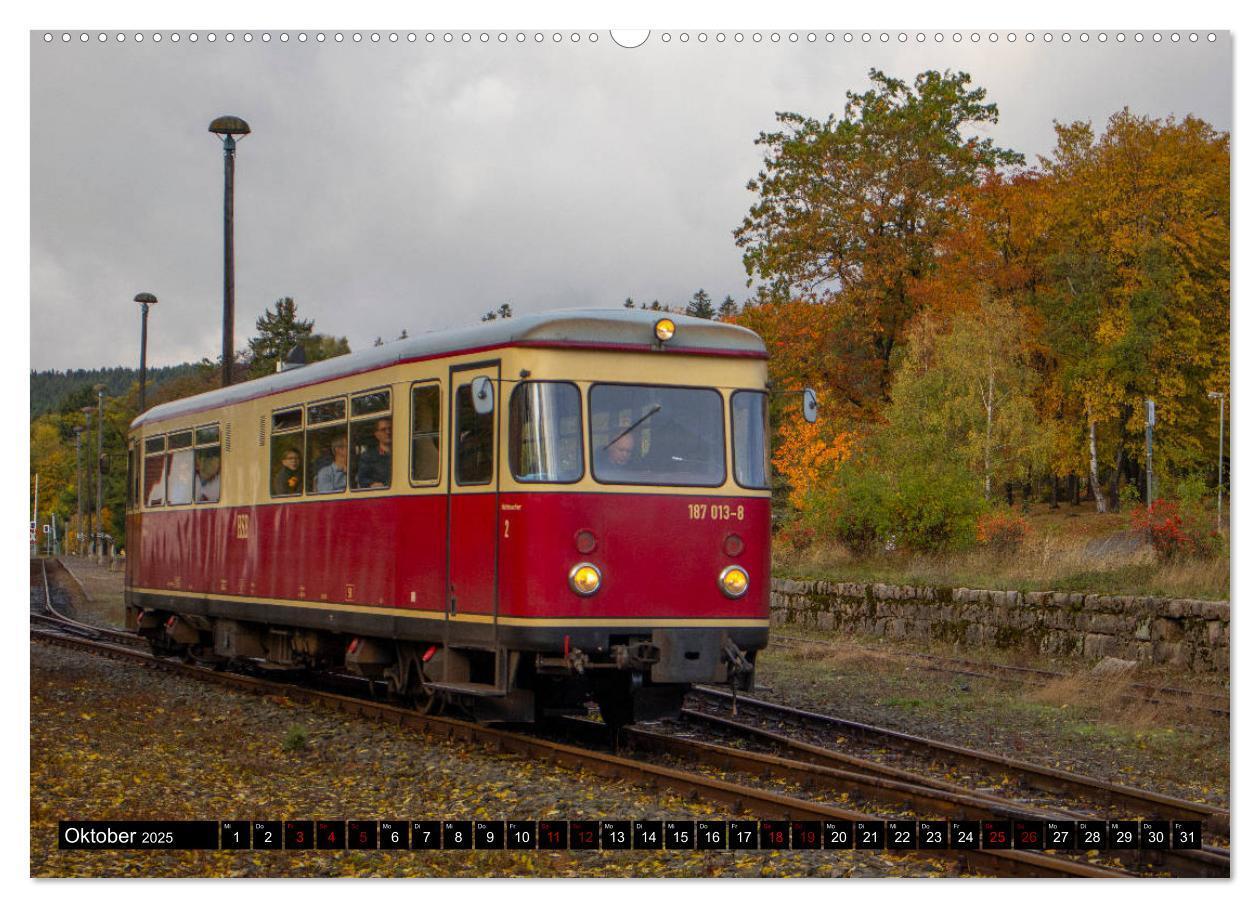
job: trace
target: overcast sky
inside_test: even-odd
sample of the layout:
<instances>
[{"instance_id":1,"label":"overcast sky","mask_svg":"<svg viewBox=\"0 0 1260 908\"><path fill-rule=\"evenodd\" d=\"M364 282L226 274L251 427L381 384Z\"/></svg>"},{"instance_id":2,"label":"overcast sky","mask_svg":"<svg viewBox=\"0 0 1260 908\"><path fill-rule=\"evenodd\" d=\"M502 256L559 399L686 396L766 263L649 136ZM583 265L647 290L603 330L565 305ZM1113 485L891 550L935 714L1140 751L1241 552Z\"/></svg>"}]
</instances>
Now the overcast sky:
<instances>
[{"instance_id":1,"label":"overcast sky","mask_svg":"<svg viewBox=\"0 0 1260 908\"><path fill-rule=\"evenodd\" d=\"M1120 107L1155 116L1195 114L1221 129L1232 129L1232 44L1229 36L1134 41L1060 40L980 41L899 42L824 40L790 42L785 30L780 41L697 40L661 42L659 33L634 50L617 47L603 31L597 41L507 40L435 42L371 42L296 40L205 39L118 41L31 39L31 368L69 368L138 363L139 313L133 295L147 289L161 300L150 320L149 363L171 364L219 354L222 294L222 153L206 125L219 114L241 115L255 131L239 143L236 174L236 339L242 348L264 308L287 294L322 332L347 336L354 350L399 335L468 323L506 301L519 312L579 306L618 306L625 297L680 305L700 286L715 298L746 296L745 275L732 235L753 199L745 187L762 160L753 139L784 109L820 117L842 110L845 90L864 90L871 66L907 79L925 68L965 70L999 107L1001 121L986 134L1032 158L1053 148L1053 120L1091 119L1099 126Z\"/></svg>"}]
</instances>

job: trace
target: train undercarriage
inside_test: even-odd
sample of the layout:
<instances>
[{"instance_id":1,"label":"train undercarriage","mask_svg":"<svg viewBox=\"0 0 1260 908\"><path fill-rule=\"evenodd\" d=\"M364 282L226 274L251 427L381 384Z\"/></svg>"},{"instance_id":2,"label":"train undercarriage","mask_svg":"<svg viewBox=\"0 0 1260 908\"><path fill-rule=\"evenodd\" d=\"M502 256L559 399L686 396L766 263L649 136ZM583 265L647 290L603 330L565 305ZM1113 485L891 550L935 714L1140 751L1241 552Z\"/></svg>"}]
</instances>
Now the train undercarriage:
<instances>
[{"instance_id":1,"label":"train undercarriage","mask_svg":"<svg viewBox=\"0 0 1260 908\"><path fill-rule=\"evenodd\" d=\"M550 645L535 632L530 639L495 643L408 640L262 623L207 614L195 614L129 605L128 626L149 640L155 654L181 656L214 665L244 664L267 671L315 671L352 674L426 714L446 710L485 722L534 722L550 716L584 714L596 703L606 724L616 726L678 716L684 696L693 683L730 684L740 690L752 690L759 630L745 636L720 628L658 628L626 633L584 632L562 635Z\"/></svg>"}]
</instances>

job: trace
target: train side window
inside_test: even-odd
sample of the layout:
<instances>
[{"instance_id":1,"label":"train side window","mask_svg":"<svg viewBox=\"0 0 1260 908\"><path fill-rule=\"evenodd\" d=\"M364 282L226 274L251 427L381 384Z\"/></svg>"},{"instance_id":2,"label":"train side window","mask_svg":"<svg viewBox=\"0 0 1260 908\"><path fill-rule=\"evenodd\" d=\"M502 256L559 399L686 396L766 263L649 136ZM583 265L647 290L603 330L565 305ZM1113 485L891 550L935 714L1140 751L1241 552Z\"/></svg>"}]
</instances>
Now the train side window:
<instances>
[{"instance_id":1,"label":"train side window","mask_svg":"<svg viewBox=\"0 0 1260 908\"><path fill-rule=\"evenodd\" d=\"M145 442L144 475L143 479L144 489L143 503L147 507L157 507L165 504L166 470L165 437L147 438Z\"/></svg>"},{"instance_id":2,"label":"train side window","mask_svg":"<svg viewBox=\"0 0 1260 908\"><path fill-rule=\"evenodd\" d=\"M494 429L494 414L478 414L474 408L470 384L463 384L456 391L455 454L455 478L459 485L489 484L493 477Z\"/></svg>"},{"instance_id":3,"label":"train side window","mask_svg":"<svg viewBox=\"0 0 1260 908\"><path fill-rule=\"evenodd\" d=\"M304 465L303 458L304 439L302 434L303 416L303 407L294 407L289 409L273 412L269 472L272 497L283 497L301 495L303 488Z\"/></svg>"},{"instance_id":4,"label":"train side window","mask_svg":"<svg viewBox=\"0 0 1260 908\"><path fill-rule=\"evenodd\" d=\"M440 386L435 382L412 387L411 457L411 481L418 483L437 482L439 478L441 441L440 424Z\"/></svg>"},{"instance_id":5,"label":"train side window","mask_svg":"<svg viewBox=\"0 0 1260 908\"><path fill-rule=\"evenodd\" d=\"M306 461L306 489L307 493L324 494L345 491L347 487L348 465L346 402L344 398L307 405Z\"/></svg>"},{"instance_id":6,"label":"train side window","mask_svg":"<svg viewBox=\"0 0 1260 908\"><path fill-rule=\"evenodd\" d=\"M274 412L272 416L272 434L287 432L302 428L302 411L300 407Z\"/></svg>"},{"instance_id":7,"label":"train side window","mask_svg":"<svg viewBox=\"0 0 1260 908\"><path fill-rule=\"evenodd\" d=\"M126 490L126 508L129 509L133 508L135 504L134 486L136 474L136 458L137 454L136 445L133 443L128 446Z\"/></svg>"},{"instance_id":8,"label":"train side window","mask_svg":"<svg viewBox=\"0 0 1260 908\"><path fill-rule=\"evenodd\" d=\"M390 389L381 389L357 395L351 401L351 418L357 418L380 413L388 414L390 410Z\"/></svg>"},{"instance_id":9,"label":"train side window","mask_svg":"<svg viewBox=\"0 0 1260 908\"><path fill-rule=\"evenodd\" d=\"M167 452L167 485L166 504L171 505L191 505L193 498L194 451L190 448ZM189 436L191 441L191 433L183 433Z\"/></svg>"},{"instance_id":10,"label":"train side window","mask_svg":"<svg viewBox=\"0 0 1260 908\"><path fill-rule=\"evenodd\" d=\"M388 413L378 416L351 422L351 451L350 472L352 488L356 490L389 488L392 477L392 418Z\"/></svg>"}]
</instances>

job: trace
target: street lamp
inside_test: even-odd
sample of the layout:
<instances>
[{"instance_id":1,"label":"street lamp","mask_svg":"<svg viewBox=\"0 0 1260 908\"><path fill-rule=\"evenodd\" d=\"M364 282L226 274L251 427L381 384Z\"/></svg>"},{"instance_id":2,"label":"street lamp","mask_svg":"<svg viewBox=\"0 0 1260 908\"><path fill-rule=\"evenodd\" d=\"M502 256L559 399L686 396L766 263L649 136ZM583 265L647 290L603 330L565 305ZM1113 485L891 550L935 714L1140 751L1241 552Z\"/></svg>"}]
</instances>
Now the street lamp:
<instances>
[{"instance_id":1,"label":"street lamp","mask_svg":"<svg viewBox=\"0 0 1260 908\"><path fill-rule=\"evenodd\" d=\"M134 297L134 301L141 304L142 318L140 361L139 402L139 410L142 414L146 408L146 386L147 322L149 314L150 306L157 304L158 300L153 294L146 292L140 292Z\"/></svg>"},{"instance_id":2,"label":"street lamp","mask_svg":"<svg viewBox=\"0 0 1260 908\"><path fill-rule=\"evenodd\" d=\"M1225 396L1224 392L1208 392L1208 397L1218 401L1219 416L1218 427L1218 459L1217 532L1220 532L1222 524L1223 463L1223 409Z\"/></svg>"},{"instance_id":3,"label":"street lamp","mask_svg":"<svg viewBox=\"0 0 1260 908\"><path fill-rule=\"evenodd\" d=\"M250 134L250 127L243 119L233 116L221 116L210 122L209 131L221 137L224 151L225 182L224 187L224 286L222 386L227 388L232 382L232 372L234 340L234 295L233 192L236 137Z\"/></svg>"}]
</instances>

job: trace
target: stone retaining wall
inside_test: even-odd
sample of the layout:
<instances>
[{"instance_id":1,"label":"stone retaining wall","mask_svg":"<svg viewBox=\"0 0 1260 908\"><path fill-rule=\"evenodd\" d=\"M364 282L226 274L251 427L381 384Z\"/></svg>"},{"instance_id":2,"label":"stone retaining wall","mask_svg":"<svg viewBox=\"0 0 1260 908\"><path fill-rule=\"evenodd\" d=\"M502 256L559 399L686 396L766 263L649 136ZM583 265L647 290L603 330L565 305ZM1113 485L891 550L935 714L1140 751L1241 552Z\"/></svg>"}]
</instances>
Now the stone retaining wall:
<instances>
[{"instance_id":1,"label":"stone retaining wall","mask_svg":"<svg viewBox=\"0 0 1260 908\"><path fill-rule=\"evenodd\" d=\"M1197 672L1229 672L1229 602L1073 593L972 590L815 580L774 579L771 598L772 619L777 625L811 627L891 640L938 641L1030 650L1048 654L1100 659L1107 656L1185 668Z\"/></svg>"}]
</instances>

